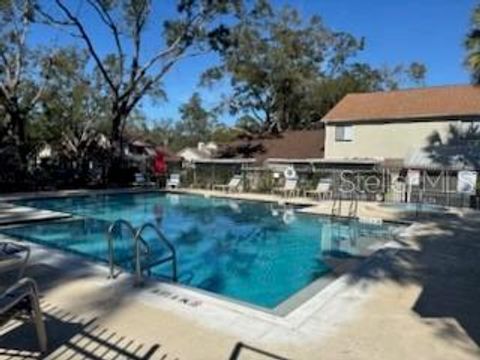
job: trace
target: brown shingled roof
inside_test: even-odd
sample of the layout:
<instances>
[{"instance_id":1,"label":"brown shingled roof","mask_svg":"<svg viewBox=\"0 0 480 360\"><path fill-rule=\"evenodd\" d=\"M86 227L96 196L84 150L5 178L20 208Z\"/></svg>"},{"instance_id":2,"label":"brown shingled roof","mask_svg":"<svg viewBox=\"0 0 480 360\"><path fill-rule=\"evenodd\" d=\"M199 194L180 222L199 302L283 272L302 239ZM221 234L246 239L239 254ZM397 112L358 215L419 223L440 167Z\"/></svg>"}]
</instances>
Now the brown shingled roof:
<instances>
[{"instance_id":1,"label":"brown shingled roof","mask_svg":"<svg viewBox=\"0 0 480 360\"><path fill-rule=\"evenodd\" d=\"M290 159L316 159L324 157L324 128L317 130L310 130L286 131L277 136L271 135L271 136L249 140L238 140L225 146L220 156L225 158L234 157L255 158L258 163L262 163L267 159L275 158Z\"/></svg>"},{"instance_id":2,"label":"brown shingled roof","mask_svg":"<svg viewBox=\"0 0 480 360\"><path fill-rule=\"evenodd\" d=\"M424 119L455 116L459 117L476 116L480 115L480 88L469 85L461 85L457 86L450 86L423 88L396 91L354 94L350 94L343 98L322 120L327 123L334 122L349 122L403 120L412 119Z\"/></svg>"}]
</instances>

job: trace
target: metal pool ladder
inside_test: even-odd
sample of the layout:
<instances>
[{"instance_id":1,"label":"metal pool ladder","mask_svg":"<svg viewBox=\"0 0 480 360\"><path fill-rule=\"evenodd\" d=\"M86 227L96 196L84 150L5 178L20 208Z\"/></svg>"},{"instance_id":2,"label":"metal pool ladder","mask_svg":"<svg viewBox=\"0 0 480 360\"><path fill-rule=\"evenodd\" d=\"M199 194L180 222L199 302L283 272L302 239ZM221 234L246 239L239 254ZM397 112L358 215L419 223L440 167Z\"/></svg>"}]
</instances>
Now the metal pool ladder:
<instances>
[{"instance_id":1,"label":"metal pool ladder","mask_svg":"<svg viewBox=\"0 0 480 360\"><path fill-rule=\"evenodd\" d=\"M173 245L153 223L145 223L137 230L127 221L122 219L118 219L109 226L108 233L108 249L109 267L110 271L109 278L115 278L114 244L114 232L117 227L125 226L129 231L132 236L134 248L135 272L135 285L141 285L143 282L143 274L145 270L150 271L151 268L170 261L172 264L172 281L177 282L177 260L176 251ZM148 228L153 229L158 239L169 251L169 255L146 263L142 263L142 255L146 255L146 259L150 259L152 253L150 245L142 237L143 232Z\"/></svg>"},{"instance_id":2,"label":"metal pool ladder","mask_svg":"<svg viewBox=\"0 0 480 360\"><path fill-rule=\"evenodd\" d=\"M339 197L335 197L333 200L331 211L331 216L333 217L337 216L341 216L342 206L342 200L340 196Z\"/></svg>"},{"instance_id":3,"label":"metal pool ladder","mask_svg":"<svg viewBox=\"0 0 480 360\"><path fill-rule=\"evenodd\" d=\"M358 196L355 194L353 194L351 200L349 207L348 217L353 218L359 217L358 216Z\"/></svg>"},{"instance_id":4,"label":"metal pool ladder","mask_svg":"<svg viewBox=\"0 0 480 360\"><path fill-rule=\"evenodd\" d=\"M350 199L347 199L348 203L348 215L346 215L350 218L354 218L358 217L358 196L354 194L353 194ZM342 197L340 196L333 199L333 201L331 211L331 216L333 217L338 216L338 217L342 216Z\"/></svg>"}]
</instances>

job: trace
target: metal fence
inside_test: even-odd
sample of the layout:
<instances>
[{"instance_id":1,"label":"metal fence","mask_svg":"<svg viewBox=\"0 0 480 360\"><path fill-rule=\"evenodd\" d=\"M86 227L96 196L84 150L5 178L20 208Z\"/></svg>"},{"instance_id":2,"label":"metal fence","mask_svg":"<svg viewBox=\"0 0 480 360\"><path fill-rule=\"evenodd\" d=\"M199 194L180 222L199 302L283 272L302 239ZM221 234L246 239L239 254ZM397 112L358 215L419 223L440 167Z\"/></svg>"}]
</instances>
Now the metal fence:
<instances>
[{"instance_id":1,"label":"metal fence","mask_svg":"<svg viewBox=\"0 0 480 360\"><path fill-rule=\"evenodd\" d=\"M456 174L449 172L422 173L421 183L417 186L410 186L406 182L398 181L398 178L405 174L406 170L399 168L385 168L374 166L367 166L346 168L341 166L335 166L308 164L301 164L277 166L259 166L254 164L202 163L182 169L182 185L188 187L210 189L219 184L227 184L234 175L243 175L242 187L245 192L269 193L275 188L283 187L285 181L284 168L293 166L297 175L300 193L314 189L320 180L328 178L332 185L332 198L337 199L350 199L354 197L361 201L383 201L391 203L417 203L434 204L443 206L480 208L480 197L475 195L459 193L454 191L456 184Z\"/></svg>"}]
</instances>

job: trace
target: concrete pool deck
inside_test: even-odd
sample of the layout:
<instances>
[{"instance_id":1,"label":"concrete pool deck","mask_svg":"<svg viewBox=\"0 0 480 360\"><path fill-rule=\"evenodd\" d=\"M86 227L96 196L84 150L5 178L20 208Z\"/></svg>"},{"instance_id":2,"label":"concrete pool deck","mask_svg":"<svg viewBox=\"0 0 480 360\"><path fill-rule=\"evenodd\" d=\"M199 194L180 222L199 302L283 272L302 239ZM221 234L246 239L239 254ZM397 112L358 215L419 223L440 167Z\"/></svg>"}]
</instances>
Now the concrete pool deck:
<instances>
[{"instance_id":1,"label":"concrete pool deck","mask_svg":"<svg viewBox=\"0 0 480 360\"><path fill-rule=\"evenodd\" d=\"M401 240L401 246L384 250L372 261L324 289L316 296L284 317L277 317L164 283L153 282L141 289L134 288L130 277L125 275L113 281L107 279L106 267L63 252L32 244L32 259L26 273L38 280L46 313L50 339L53 344L52 352L47 358L55 359L85 357L81 349L93 358L107 358L120 349L127 349L116 358L145 358L144 353L150 354L152 359L189 359L210 360L230 358L237 343L241 342L277 355L292 359L478 359L480 355L480 270L478 266L480 255L480 218L477 212L458 212L447 217L433 218L415 224ZM35 342L32 327L23 326L5 333L0 339L0 358L25 359ZM360 204L360 216L385 219L384 211L376 212L373 204ZM278 201L277 197L255 195L230 194L226 196L251 200ZM237 359L270 359L245 349ZM326 202L304 210L324 214L329 206ZM91 321L97 332L77 326L81 317L86 324ZM49 315L52 307L72 316L57 317ZM143 346L138 356L128 353L139 344ZM20 334L31 344L21 347ZM305 199L293 199L299 204L305 204ZM207 192L211 196L225 194ZM69 334L61 329L71 329ZM390 220L406 220L399 217ZM10 350L7 356L1 352Z\"/></svg>"}]
</instances>

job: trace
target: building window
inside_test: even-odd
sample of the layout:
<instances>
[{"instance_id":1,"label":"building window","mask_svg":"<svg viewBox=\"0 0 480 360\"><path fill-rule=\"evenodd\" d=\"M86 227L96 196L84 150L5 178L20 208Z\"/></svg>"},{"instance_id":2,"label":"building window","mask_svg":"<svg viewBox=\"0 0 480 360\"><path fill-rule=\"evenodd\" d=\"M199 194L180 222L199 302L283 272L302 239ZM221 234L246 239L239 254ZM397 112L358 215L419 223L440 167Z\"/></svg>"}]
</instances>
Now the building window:
<instances>
[{"instance_id":1,"label":"building window","mask_svg":"<svg viewBox=\"0 0 480 360\"><path fill-rule=\"evenodd\" d=\"M335 129L335 140L338 141L347 141L345 142L353 141L353 126L351 125L344 125L340 126L336 126Z\"/></svg>"}]
</instances>

